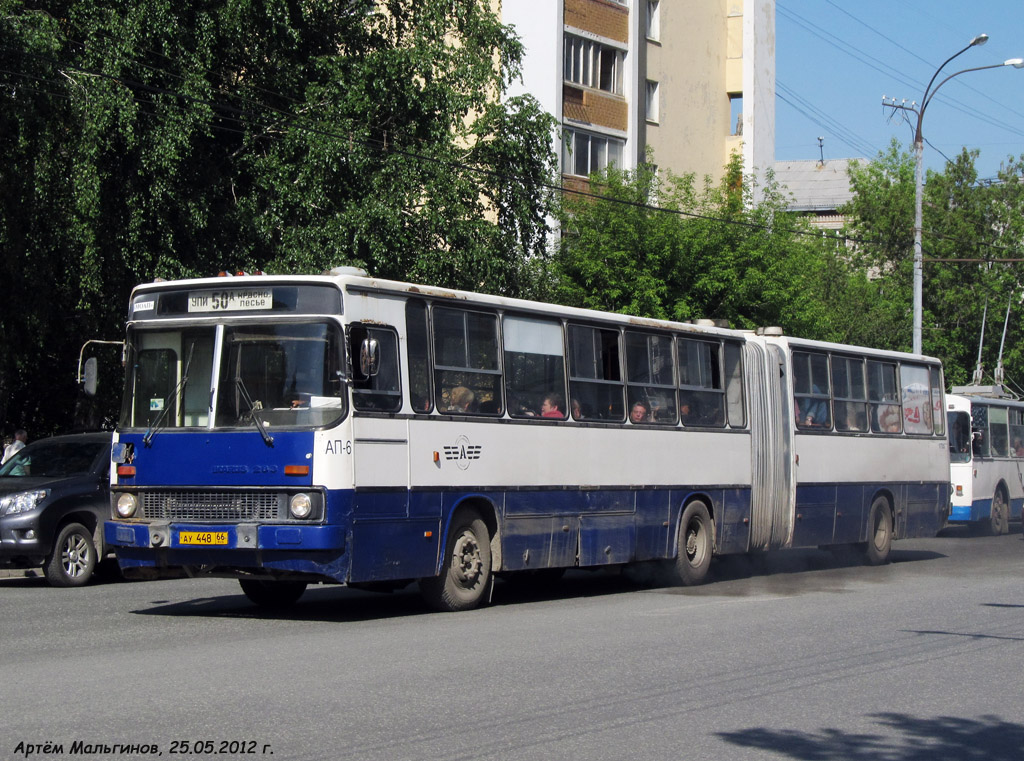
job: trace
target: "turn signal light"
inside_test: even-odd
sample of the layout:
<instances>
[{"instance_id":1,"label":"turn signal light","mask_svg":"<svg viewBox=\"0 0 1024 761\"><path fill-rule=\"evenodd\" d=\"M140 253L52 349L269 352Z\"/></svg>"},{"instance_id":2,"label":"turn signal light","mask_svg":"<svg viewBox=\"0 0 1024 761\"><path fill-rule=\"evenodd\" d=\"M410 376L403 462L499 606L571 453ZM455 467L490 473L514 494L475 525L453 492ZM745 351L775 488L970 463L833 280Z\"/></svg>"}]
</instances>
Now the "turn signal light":
<instances>
[{"instance_id":1,"label":"turn signal light","mask_svg":"<svg viewBox=\"0 0 1024 761\"><path fill-rule=\"evenodd\" d=\"M120 477L129 477L133 478L136 474L136 467L132 465L119 465L117 468L117 475Z\"/></svg>"},{"instance_id":2,"label":"turn signal light","mask_svg":"<svg viewBox=\"0 0 1024 761\"><path fill-rule=\"evenodd\" d=\"M286 476L305 476L309 474L310 469L308 465L288 465L283 469Z\"/></svg>"}]
</instances>

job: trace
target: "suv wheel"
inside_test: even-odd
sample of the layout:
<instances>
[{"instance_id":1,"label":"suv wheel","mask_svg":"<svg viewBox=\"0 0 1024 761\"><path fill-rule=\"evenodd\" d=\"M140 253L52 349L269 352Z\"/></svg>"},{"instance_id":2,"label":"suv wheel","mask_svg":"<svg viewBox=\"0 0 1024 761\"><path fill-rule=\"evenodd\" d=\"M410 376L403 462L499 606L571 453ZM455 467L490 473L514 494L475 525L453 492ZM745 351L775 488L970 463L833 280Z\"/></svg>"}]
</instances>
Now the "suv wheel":
<instances>
[{"instance_id":1,"label":"suv wheel","mask_svg":"<svg viewBox=\"0 0 1024 761\"><path fill-rule=\"evenodd\" d=\"M69 523L62 528L57 537L50 555L44 565L45 574L50 584L59 587L73 587L85 585L91 578L97 562L96 552L91 532L79 523Z\"/></svg>"}]
</instances>

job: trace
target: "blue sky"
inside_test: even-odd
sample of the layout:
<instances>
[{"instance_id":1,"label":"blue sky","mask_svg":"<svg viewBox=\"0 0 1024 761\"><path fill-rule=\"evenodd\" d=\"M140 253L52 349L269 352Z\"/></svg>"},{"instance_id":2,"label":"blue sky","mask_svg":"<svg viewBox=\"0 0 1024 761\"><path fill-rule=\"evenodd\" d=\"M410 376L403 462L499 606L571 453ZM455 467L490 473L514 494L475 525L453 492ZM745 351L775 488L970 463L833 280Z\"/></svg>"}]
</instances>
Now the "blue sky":
<instances>
[{"instance_id":1,"label":"blue sky","mask_svg":"<svg viewBox=\"0 0 1024 761\"><path fill-rule=\"evenodd\" d=\"M1000 63L1011 58L1024 58L1024 0L776 0L776 160L820 159L818 136L824 137L824 158L875 157L895 137L911 151L914 129L882 107L882 95L908 101L920 101L930 78L945 60L966 46L977 33L989 34L988 43L969 49L948 64L936 81L961 69ZM1024 155L1024 69L1006 67L963 74L945 83L928 106L923 122L925 167L941 170L946 156L954 157L964 147L981 150L976 165L980 178L993 178L1008 155Z\"/></svg>"}]
</instances>

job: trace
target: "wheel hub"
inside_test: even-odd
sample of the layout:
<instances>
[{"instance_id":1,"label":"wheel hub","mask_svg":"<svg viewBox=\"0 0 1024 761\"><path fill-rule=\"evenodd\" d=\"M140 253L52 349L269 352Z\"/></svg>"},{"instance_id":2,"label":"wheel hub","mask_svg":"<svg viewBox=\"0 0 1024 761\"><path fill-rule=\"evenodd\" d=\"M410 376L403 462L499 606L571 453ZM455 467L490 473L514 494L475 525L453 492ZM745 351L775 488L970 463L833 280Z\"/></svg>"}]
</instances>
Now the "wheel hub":
<instances>
[{"instance_id":1,"label":"wheel hub","mask_svg":"<svg viewBox=\"0 0 1024 761\"><path fill-rule=\"evenodd\" d=\"M473 585L480 577L483 565L479 546L472 534L464 534L456 541L453 552L454 558L453 568L460 582L468 586Z\"/></svg>"}]
</instances>

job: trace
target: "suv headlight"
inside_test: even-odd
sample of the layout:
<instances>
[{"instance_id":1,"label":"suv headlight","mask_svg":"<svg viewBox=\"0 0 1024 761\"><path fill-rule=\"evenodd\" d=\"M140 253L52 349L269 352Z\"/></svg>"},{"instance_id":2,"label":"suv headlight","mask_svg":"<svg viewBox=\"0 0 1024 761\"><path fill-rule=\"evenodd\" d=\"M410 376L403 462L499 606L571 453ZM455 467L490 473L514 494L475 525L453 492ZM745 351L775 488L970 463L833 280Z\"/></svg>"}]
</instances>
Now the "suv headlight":
<instances>
[{"instance_id":1,"label":"suv headlight","mask_svg":"<svg viewBox=\"0 0 1024 761\"><path fill-rule=\"evenodd\" d=\"M50 490L44 489L42 490L34 490L10 494L0 498L0 516L5 515L9 515L29 511L33 509L50 494Z\"/></svg>"}]
</instances>

